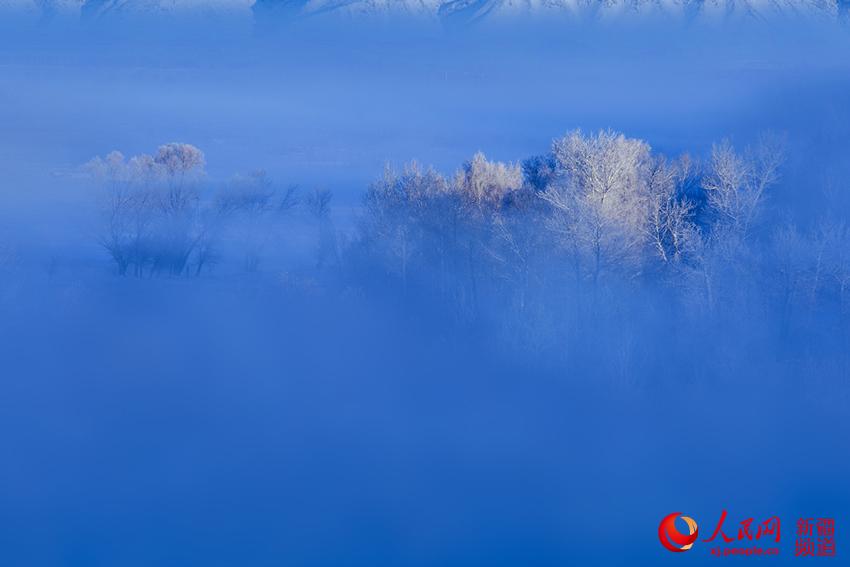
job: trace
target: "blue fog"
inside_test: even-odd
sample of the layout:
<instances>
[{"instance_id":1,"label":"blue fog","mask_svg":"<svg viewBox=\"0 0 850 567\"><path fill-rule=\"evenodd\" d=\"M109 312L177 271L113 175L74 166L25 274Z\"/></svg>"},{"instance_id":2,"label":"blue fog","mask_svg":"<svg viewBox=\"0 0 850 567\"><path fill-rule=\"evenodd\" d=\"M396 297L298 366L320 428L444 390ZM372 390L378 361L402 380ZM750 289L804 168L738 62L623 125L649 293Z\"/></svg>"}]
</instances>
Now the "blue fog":
<instances>
[{"instance_id":1,"label":"blue fog","mask_svg":"<svg viewBox=\"0 0 850 567\"><path fill-rule=\"evenodd\" d=\"M701 540L689 553L668 553L658 541L658 523L676 510L698 520L701 539L709 537L725 508L730 536L746 518L782 520L781 554L740 561L796 565L795 522L802 517L835 518L837 559L848 553L850 519L850 248L848 180L850 160L850 35L842 25L784 22L709 26L660 24L437 29L410 25L231 25L106 21L0 25L0 564L14 566L512 565L700 565L718 561ZM573 217L586 165L623 149L608 130L648 143L636 172L622 187L625 200L665 155L670 164L669 203L691 207L679 218L687 227L656 242L671 258L660 262L643 216L604 209L603 260L580 249L588 217ZM744 192L760 179L764 136L782 144L779 171L741 222L709 195L721 176L719 147L728 138ZM187 209L118 209L113 197L189 193ZM169 170L173 141L202 150L204 163ZM147 155L157 180L139 182L132 157ZM520 168L535 155L553 170ZM677 165L685 153L695 166Z\"/></svg>"}]
</instances>

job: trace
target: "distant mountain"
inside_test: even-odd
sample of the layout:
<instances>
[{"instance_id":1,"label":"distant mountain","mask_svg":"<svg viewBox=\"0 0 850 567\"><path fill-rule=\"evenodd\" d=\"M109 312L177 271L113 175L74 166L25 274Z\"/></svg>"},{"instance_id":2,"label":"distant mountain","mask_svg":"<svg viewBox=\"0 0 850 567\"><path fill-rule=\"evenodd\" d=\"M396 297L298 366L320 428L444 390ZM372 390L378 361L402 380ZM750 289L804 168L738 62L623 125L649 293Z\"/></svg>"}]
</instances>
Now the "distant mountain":
<instances>
[{"instance_id":1,"label":"distant mountain","mask_svg":"<svg viewBox=\"0 0 850 567\"><path fill-rule=\"evenodd\" d=\"M113 15L159 15L211 13L220 14L239 12L249 15L254 0L0 0L0 18L5 14L16 14L32 16L48 19L59 16L75 18L81 17L90 18Z\"/></svg>"},{"instance_id":2,"label":"distant mountain","mask_svg":"<svg viewBox=\"0 0 850 567\"><path fill-rule=\"evenodd\" d=\"M435 17L445 0L258 0L254 6L255 12L260 11L277 12L297 17L309 17L325 15L360 16L400 16Z\"/></svg>"},{"instance_id":3,"label":"distant mountain","mask_svg":"<svg viewBox=\"0 0 850 567\"><path fill-rule=\"evenodd\" d=\"M97 18L111 15L130 14L162 15L206 13L213 14L252 13L258 21L284 20L289 21L332 17L343 18L390 18L397 17L418 18L452 24L463 24L520 17L541 18L611 18L662 14L676 17L717 19L740 18L761 19L785 15L791 16L812 15L820 17L834 17L847 10L850 0L0 0L0 12L16 11L48 17L61 14Z\"/></svg>"},{"instance_id":4,"label":"distant mountain","mask_svg":"<svg viewBox=\"0 0 850 567\"><path fill-rule=\"evenodd\" d=\"M217 14L224 14L238 12L247 12L255 0L82 0L81 15L88 18L115 15L126 15L141 14L145 15L192 14L200 13Z\"/></svg>"},{"instance_id":5,"label":"distant mountain","mask_svg":"<svg viewBox=\"0 0 850 567\"><path fill-rule=\"evenodd\" d=\"M43 19L48 19L57 16L69 16L73 17L80 13L81 8L86 0L0 0L0 14L21 14L33 17L39 17Z\"/></svg>"},{"instance_id":6,"label":"distant mountain","mask_svg":"<svg viewBox=\"0 0 850 567\"><path fill-rule=\"evenodd\" d=\"M833 17L838 13L838 0L449 0L442 3L439 9L441 20L471 22L479 20L523 16L558 17L562 16L585 17L615 17L641 15L657 15L661 14L686 17L705 17L721 19L730 17L763 18L780 15L798 15L809 14Z\"/></svg>"},{"instance_id":7,"label":"distant mountain","mask_svg":"<svg viewBox=\"0 0 850 567\"><path fill-rule=\"evenodd\" d=\"M839 13L840 6L850 0L257 0L254 6L254 13L261 17L305 18L325 15L350 16L412 15L438 19L448 23L466 23L488 20L521 17L549 18L554 17L585 17L598 18L664 14L683 17L734 18L765 18L781 15L811 15L833 17Z\"/></svg>"}]
</instances>

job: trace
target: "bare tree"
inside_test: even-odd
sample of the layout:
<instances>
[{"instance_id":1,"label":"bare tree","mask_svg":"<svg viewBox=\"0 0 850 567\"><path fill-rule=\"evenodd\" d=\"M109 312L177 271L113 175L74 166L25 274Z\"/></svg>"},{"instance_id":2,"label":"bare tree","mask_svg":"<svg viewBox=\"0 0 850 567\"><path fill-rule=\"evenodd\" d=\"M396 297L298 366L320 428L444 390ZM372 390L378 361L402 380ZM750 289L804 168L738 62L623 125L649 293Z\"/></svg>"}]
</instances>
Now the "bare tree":
<instances>
[{"instance_id":1,"label":"bare tree","mask_svg":"<svg viewBox=\"0 0 850 567\"><path fill-rule=\"evenodd\" d=\"M102 182L106 190L103 200L105 228L98 240L114 260L119 275L131 273L137 276L165 273L175 276L188 273L190 264L196 260L199 268L210 262L214 216L209 214L200 200L197 182L203 174L204 159L202 151L188 144L167 144L159 148L155 157L145 154L126 159L118 152L112 152L104 158L96 158L89 163L87 168L94 178Z\"/></svg>"},{"instance_id":2,"label":"bare tree","mask_svg":"<svg viewBox=\"0 0 850 567\"><path fill-rule=\"evenodd\" d=\"M694 221L694 205L684 193L690 178L691 161L686 157L671 164L662 156L655 159L649 170L647 182L648 196L648 204L646 228L648 239L656 256L664 263L677 263L692 255L698 246L700 237L699 231Z\"/></svg>"},{"instance_id":3,"label":"bare tree","mask_svg":"<svg viewBox=\"0 0 850 567\"><path fill-rule=\"evenodd\" d=\"M317 224L318 229L317 260L317 268L323 268L330 259L337 268L341 266L336 230L331 215L331 205L333 194L327 189L315 189L306 197L305 206Z\"/></svg>"},{"instance_id":4,"label":"bare tree","mask_svg":"<svg viewBox=\"0 0 850 567\"><path fill-rule=\"evenodd\" d=\"M445 205L452 189L444 177L432 169L424 170L414 162L405 166L400 174L387 167L381 179L370 186L365 198L365 219L364 229L369 245L389 258L402 281L402 286L406 293L411 262L415 256L423 253L423 232L432 220L431 214L437 210L433 205L440 200Z\"/></svg>"},{"instance_id":5,"label":"bare tree","mask_svg":"<svg viewBox=\"0 0 850 567\"><path fill-rule=\"evenodd\" d=\"M779 180L779 172L785 158L784 141L780 136L766 134L761 137L755 148L749 148L743 153L738 153L727 139L712 148L710 171L703 183L709 205L718 217L720 226L738 233L743 240L747 240L753 224L761 213L766 196L766 191Z\"/></svg>"},{"instance_id":6,"label":"bare tree","mask_svg":"<svg viewBox=\"0 0 850 567\"><path fill-rule=\"evenodd\" d=\"M649 145L639 140L630 139L610 131L602 131L586 137L578 130L553 143L553 153L557 166L557 177L542 194L542 198L552 207L547 225L574 254L578 271L588 271L593 282L597 283L601 274L609 268L622 268L635 274L639 269L641 250L646 240L646 222L649 199L648 179L652 162Z\"/></svg>"}]
</instances>

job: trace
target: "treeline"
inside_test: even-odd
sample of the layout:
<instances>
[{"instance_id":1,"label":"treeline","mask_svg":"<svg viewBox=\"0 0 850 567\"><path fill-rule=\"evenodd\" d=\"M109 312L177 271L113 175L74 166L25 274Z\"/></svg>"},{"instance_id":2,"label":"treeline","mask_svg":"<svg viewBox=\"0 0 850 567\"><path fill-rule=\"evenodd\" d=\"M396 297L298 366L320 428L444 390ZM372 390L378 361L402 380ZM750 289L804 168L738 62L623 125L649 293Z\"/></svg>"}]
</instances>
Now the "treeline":
<instances>
[{"instance_id":1,"label":"treeline","mask_svg":"<svg viewBox=\"0 0 850 567\"><path fill-rule=\"evenodd\" d=\"M113 261L117 275L142 277L161 276L198 276L220 263L223 238L237 238L244 254L246 269L253 271L258 268L260 248L269 240L270 220L284 216L299 204L296 187L278 188L262 170L246 176L236 176L217 190L210 189L205 178L205 158L202 151L189 144L174 143L161 146L154 155L144 154L127 159L118 151L94 159L85 166L86 172L104 186L100 204L104 225L97 240ZM328 199L325 193L317 192L307 202L324 201L315 212L326 215ZM227 234L234 225L240 228L239 235Z\"/></svg>"},{"instance_id":2,"label":"treeline","mask_svg":"<svg viewBox=\"0 0 850 567\"><path fill-rule=\"evenodd\" d=\"M706 336L746 358L744 346L783 340L798 349L818 341L824 349L848 344L850 233L843 218L828 215L804 230L791 223L772 193L780 179L787 152L782 136L764 134L754 146L737 150L729 141L718 142L704 159L658 155L647 143L608 130L587 135L576 131L554 141L550 151L517 164L494 163L478 153L451 178L412 163L400 171L389 170L367 190L362 221L355 243L347 248L348 269L365 288L387 276L401 295L434 296L459 318L496 329L508 343L614 365L614 372L626 372L640 355L658 360L658 352L704 352Z\"/></svg>"},{"instance_id":3,"label":"treeline","mask_svg":"<svg viewBox=\"0 0 850 567\"><path fill-rule=\"evenodd\" d=\"M244 253L246 269L258 269L259 246L279 246L269 221L299 208L316 221L315 273L331 286L400 302L411 308L435 305L461 324L483 324L516 344L538 350L571 348L576 352L619 352L625 366L647 338L647 327L689 342L685 329L716 322L763 326L760 332L787 334L828 314L844 333L850 299L850 231L841 217L826 217L805 231L783 220L771 195L781 176L786 147L781 137L766 134L752 147L738 149L728 142L717 143L705 159L660 156L645 142L610 131L587 134L576 131L554 141L549 152L515 164L490 161L479 152L451 177L413 162L399 171L389 168L367 189L354 234L339 235L330 219L331 198L326 191L300 196L294 188L279 189L262 174L237 178L214 192L203 191L203 154L192 146L170 143L153 155L126 159L117 152L89 163L89 171L106 184L105 225L100 240L120 275L200 275L218 263L223 239ZM228 226L247 226L238 236Z\"/></svg>"}]
</instances>

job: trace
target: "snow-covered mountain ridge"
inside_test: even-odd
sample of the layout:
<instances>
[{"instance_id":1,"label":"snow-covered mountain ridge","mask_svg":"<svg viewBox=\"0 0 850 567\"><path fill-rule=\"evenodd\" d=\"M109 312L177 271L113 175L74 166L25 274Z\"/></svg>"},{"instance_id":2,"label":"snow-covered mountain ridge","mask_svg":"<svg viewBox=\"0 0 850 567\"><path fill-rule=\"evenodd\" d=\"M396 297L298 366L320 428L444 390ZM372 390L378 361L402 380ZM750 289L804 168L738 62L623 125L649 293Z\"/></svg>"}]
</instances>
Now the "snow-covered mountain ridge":
<instances>
[{"instance_id":1,"label":"snow-covered mountain ridge","mask_svg":"<svg viewBox=\"0 0 850 567\"><path fill-rule=\"evenodd\" d=\"M352 18L378 18L409 17L454 23L460 23L521 17L613 17L661 14L686 17L704 17L718 19L736 17L763 19L776 15L834 17L840 13L845 0L0 0L0 12L19 12L49 17L58 15L97 18L111 15L232 14L252 15L262 19L309 19L333 17Z\"/></svg>"}]
</instances>

